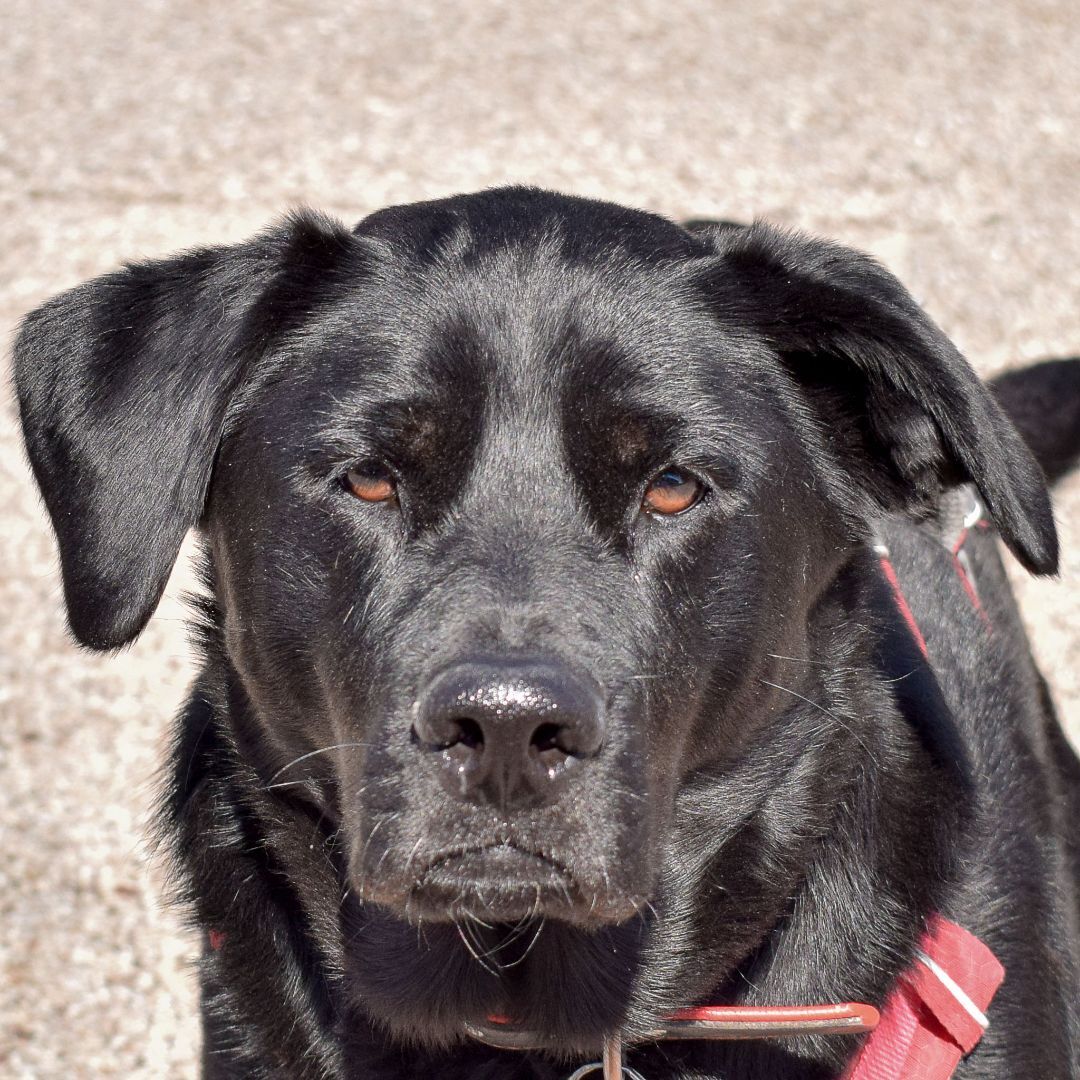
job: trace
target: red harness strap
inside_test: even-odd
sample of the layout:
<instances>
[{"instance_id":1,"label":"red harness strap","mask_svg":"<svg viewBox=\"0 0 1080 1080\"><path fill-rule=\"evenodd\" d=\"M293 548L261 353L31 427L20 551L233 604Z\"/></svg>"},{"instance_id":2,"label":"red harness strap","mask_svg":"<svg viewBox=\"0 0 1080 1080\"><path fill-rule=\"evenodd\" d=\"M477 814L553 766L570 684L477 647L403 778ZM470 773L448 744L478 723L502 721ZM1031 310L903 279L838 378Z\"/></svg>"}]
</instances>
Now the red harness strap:
<instances>
[{"instance_id":1,"label":"red harness strap","mask_svg":"<svg viewBox=\"0 0 1080 1080\"><path fill-rule=\"evenodd\" d=\"M928 651L926 642L902 590L894 567L891 561L887 548L879 544L876 549L879 556L879 563L885 577L892 591L895 602L900 613L908 627L923 657L928 659Z\"/></svg>"},{"instance_id":2,"label":"red harness strap","mask_svg":"<svg viewBox=\"0 0 1080 1080\"><path fill-rule=\"evenodd\" d=\"M934 918L923 938L914 965L902 977L885 1004L879 1024L844 1075L843 1080L949 1080L962 1057L976 1046L987 1026L985 1012L1004 977L1004 970L987 946L963 928L938 916Z\"/></svg>"},{"instance_id":3,"label":"red harness strap","mask_svg":"<svg viewBox=\"0 0 1080 1080\"><path fill-rule=\"evenodd\" d=\"M956 574L974 611L979 615L988 632L993 632L993 627L979 597L965 544L973 528L988 529L990 525L984 515L982 504L970 488L961 488L954 493L962 500L967 499L958 528L946 528L947 535L942 538L944 545L948 551ZM904 594L886 544L875 543L874 549L879 558L879 565L891 589L895 603L910 631L924 658L928 658L927 644Z\"/></svg>"},{"instance_id":4,"label":"red harness strap","mask_svg":"<svg viewBox=\"0 0 1080 1080\"><path fill-rule=\"evenodd\" d=\"M921 942L915 965L903 975L882 1009L880 1022L846 1072L842 1080L949 1080L962 1056L975 1048L987 1026L985 1011L1004 977L1004 969L987 947L966 930L936 915ZM980 506L976 501L974 510L949 548L956 571L971 604L990 630L990 623L979 600L963 548L971 525L981 524ZM903 592L886 547L878 545L879 562L897 607L925 659L928 655L926 642Z\"/></svg>"}]
</instances>

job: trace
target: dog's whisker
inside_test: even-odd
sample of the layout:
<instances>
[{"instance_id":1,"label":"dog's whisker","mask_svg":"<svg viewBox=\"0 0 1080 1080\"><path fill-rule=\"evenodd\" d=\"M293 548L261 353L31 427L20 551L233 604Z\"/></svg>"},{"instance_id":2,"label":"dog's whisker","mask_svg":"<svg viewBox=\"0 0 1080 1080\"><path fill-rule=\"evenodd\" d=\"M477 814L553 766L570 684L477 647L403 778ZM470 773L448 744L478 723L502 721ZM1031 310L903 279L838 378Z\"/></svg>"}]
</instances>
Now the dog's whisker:
<instances>
[{"instance_id":1,"label":"dog's whisker","mask_svg":"<svg viewBox=\"0 0 1080 1080\"><path fill-rule=\"evenodd\" d=\"M295 758L277 770L269 780L267 785L272 785L280 775L297 764L314 757L335 750L368 746L372 744L364 742L355 741L331 745L306 753Z\"/></svg>"},{"instance_id":2,"label":"dog's whisker","mask_svg":"<svg viewBox=\"0 0 1080 1080\"><path fill-rule=\"evenodd\" d=\"M520 939L532 924L534 917L531 911L514 925L506 935L491 946L487 953L492 956L506 949ZM475 917L474 921L479 922Z\"/></svg>"},{"instance_id":3,"label":"dog's whisker","mask_svg":"<svg viewBox=\"0 0 1080 1080\"><path fill-rule=\"evenodd\" d=\"M367 854L373 840L381 827L388 821L393 820L401 816L401 812L396 812L380 816L369 831L364 843L359 862L362 866L366 860Z\"/></svg>"},{"instance_id":4,"label":"dog's whisker","mask_svg":"<svg viewBox=\"0 0 1080 1080\"><path fill-rule=\"evenodd\" d=\"M503 971L512 969L523 963L529 956L534 949L546 924L546 920L541 917L538 921L532 939L520 957L501 966Z\"/></svg>"},{"instance_id":5,"label":"dog's whisker","mask_svg":"<svg viewBox=\"0 0 1080 1080\"><path fill-rule=\"evenodd\" d=\"M768 653L763 654L769 658L829 668L830 664L825 661L821 661L800 657L794 657L782 654Z\"/></svg>"},{"instance_id":6,"label":"dog's whisker","mask_svg":"<svg viewBox=\"0 0 1080 1080\"><path fill-rule=\"evenodd\" d=\"M425 837L419 836L413 846L405 862L404 871L408 875L411 871L413 862L419 852Z\"/></svg>"},{"instance_id":7,"label":"dog's whisker","mask_svg":"<svg viewBox=\"0 0 1080 1080\"><path fill-rule=\"evenodd\" d=\"M484 957L489 959L501 970L514 964L504 964L498 960L498 954L513 944L523 936L527 928L533 925L534 920L531 915L523 920L506 936L485 949L480 950L480 944L474 935L473 939L478 949ZM481 925L487 927L474 915L467 915L464 921L468 923Z\"/></svg>"},{"instance_id":8,"label":"dog's whisker","mask_svg":"<svg viewBox=\"0 0 1080 1080\"><path fill-rule=\"evenodd\" d=\"M383 786L392 786L395 782L395 778L391 776L376 776L355 790L355 797L358 799L364 796L369 790Z\"/></svg>"},{"instance_id":9,"label":"dog's whisker","mask_svg":"<svg viewBox=\"0 0 1080 1080\"><path fill-rule=\"evenodd\" d=\"M371 875L373 878L377 878L384 863L390 854L391 850L389 846L384 849Z\"/></svg>"},{"instance_id":10,"label":"dog's whisker","mask_svg":"<svg viewBox=\"0 0 1080 1080\"><path fill-rule=\"evenodd\" d=\"M475 961L486 971L494 977L498 978L500 973L488 964L485 958L477 949L474 943L463 926L462 922L455 920L454 924L460 937L466 948Z\"/></svg>"},{"instance_id":11,"label":"dog's whisker","mask_svg":"<svg viewBox=\"0 0 1080 1080\"><path fill-rule=\"evenodd\" d=\"M800 700L817 709L832 720L839 726L850 734L859 744L876 767L880 768L880 764L865 740L834 712L796 691L765 679L758 679L761 683L786 693Z\"/></svg>"},{"instance_id":12,"label":"dog's whisker","mask_svg":"<svg viewBox=\"0 0 1080 1080\"><path fill-rule=\"evenodd\" d=\"M647 796L642 793L633 791L610 780L607 788L620 797L637 801L647 801Z\"/></svg>"},{"instance_id":13,"label":"dog's whisker","mask_svg":"<svg viewBox=\"0 0 1080 1080\"><path fill-rule=\"evenodd\" d=\"M226 914L230 913L237 901L243 888L253 880L255 873L253 872L245 877L238 886L226 910Z\"/></svg>"}]
</instances>

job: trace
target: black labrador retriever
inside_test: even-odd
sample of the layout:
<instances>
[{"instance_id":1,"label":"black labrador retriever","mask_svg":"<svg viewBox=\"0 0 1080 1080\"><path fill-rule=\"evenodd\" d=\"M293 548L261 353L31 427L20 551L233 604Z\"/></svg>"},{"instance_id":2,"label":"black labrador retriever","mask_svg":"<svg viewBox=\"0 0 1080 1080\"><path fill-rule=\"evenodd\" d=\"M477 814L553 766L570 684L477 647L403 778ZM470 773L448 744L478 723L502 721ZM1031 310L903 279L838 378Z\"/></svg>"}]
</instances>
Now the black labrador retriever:
<instances>
[{"instance_id":1,"label":"black labrador retriever","mask_svg":"<svg viewBox=\"0 0 1080 1080\"><path fill-rule=\"evenodd\" d=\"M89 648L117 649L138 636L158 602L186 531L198 527L207 589L196 618L202 668L179 724L160 831L207 944L201 968L206 1077L325 1078L641 1076L653 1080L867 1077L1059 1078L1080 1076L1079 770L1031 657L993 538L1038 575L1055 571L1058 547L1043 471L999 403L895 278L861 253L765 225L675 224L643 211L514 187L381 211L353 228L300 212L248 242L125 267L55 298L26 318L16 345L16 380L28 451L57 534L71 630ZM1066 361L1003 381L999 391L1049 472L1064 472L1080 449L1080 362Z\"/></svg>"}]
</instances>

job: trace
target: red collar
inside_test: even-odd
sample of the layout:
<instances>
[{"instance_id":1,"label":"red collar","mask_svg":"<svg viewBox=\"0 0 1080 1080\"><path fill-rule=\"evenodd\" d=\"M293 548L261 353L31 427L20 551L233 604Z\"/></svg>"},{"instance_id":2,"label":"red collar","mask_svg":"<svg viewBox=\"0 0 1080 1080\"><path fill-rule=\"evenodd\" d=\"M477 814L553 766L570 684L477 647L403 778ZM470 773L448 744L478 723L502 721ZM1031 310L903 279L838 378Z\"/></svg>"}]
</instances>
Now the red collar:
<instances>
[{"instance_id":1,"label":"red collar","mask_svg":"<svg viewBox=\"0 0 1080 1080\"><path fill-rule=\"evenodd\" d=\"M870 1005L850 1003L795 1007L709 1006L680 1010L649 1035L654 1039L741 1039L871 1033L841 1080L949 1080L962 1056L973 1050L989 1023L984 1013L1004 977L1004 970L988 947L961 926L935 915L920 941L913 966L901 976L880 1013ZM514 1028L501 1018L492 1018L488 1025L467 1027L469 1034L489 1044L508 1049L535 1048L544 1042L533 1033ZM602 1070L605 1080L638 1075L623 1064L623 1049L617 1039L605 1045L603 1062L577 1070L575 1078Z\"/></svg>"}]
</instances>

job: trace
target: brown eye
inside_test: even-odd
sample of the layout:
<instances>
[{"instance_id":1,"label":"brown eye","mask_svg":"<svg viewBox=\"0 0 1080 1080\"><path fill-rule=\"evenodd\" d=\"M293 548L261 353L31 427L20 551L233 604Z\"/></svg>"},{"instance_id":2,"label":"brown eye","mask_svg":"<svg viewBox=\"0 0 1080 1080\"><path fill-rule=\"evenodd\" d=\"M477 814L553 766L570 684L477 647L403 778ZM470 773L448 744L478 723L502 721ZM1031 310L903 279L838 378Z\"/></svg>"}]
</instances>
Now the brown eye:
<instances>
[{"instance_id":1,"label":"brown eye","mask_svg":"<svg viewBox=\"0 0 1080 1080\"><path fill-rule=\"evenodd\" d=\"M651 482L644 495L642 506L645 511L655 514L669 516L680 514L694 506L704 494L704 484L694 476L678 468L672 467L657 475Z\"/></svg>"},{"instance_id":2,"label":"brown eye","mask_svg":"<svg viewBox=\"0 0 1080 1080\"><path fill-rule=\"evenodd\" d=\"M352 494L363 501L373 503L384 503L393 500L396 495L396 484L392 475L383 467L374 463L359 466L348 471L345 480L345 485Z\"/></svg>"}]
</instances>

